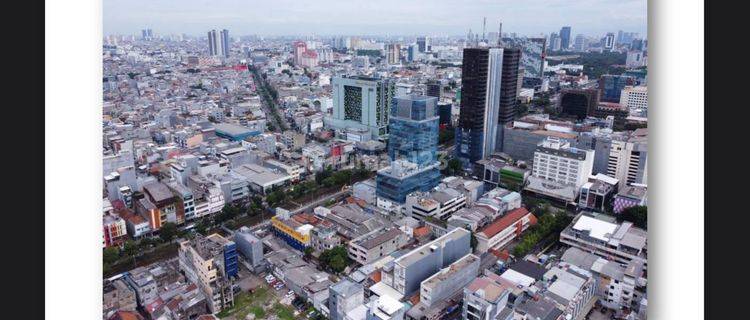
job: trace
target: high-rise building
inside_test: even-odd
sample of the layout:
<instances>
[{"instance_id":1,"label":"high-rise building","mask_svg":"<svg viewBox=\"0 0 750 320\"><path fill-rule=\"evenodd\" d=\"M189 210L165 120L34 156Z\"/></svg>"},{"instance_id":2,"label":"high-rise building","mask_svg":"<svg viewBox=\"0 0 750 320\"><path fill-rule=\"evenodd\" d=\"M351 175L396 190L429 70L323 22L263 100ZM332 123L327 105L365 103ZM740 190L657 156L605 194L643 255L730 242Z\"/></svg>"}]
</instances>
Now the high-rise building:
<instances>
[{"instance_id":1,"label":"high-rise building","mask_svg":"<svg viewBox=\"0 0 750 320\"><path fill-rule=\"evenodd\" d=\"M602 45L603 51L611 51L614 49L615 45L615 37L614 33L607 33L605 37L602 40Z\"/></svg>"},{"instance_id":2,"label":"high-rise building","mask_svg":"<svg viewBox=\"0 0 750 320\"><path fill-rule=\"evenodd\" d=\"M334 105L332 117L327 121L330 128L343 131L349 128L364 129L369 130L373 139L384 138L388 133L388 127L390 111L395 93L395 82L389 79L358 76L353 77L334 77L332 81L333 91L333 101Z\"/></svg>"},{"instance_id":3,"label":"high-rise building","mask_svg":"<svg viewBox=\"0 0 750 320\"><path fill-rule=\"evenodd\" d=\"M386 47L386 55L388 64L392 64L391 65L400 63L400 52L401 48L400 44L388 44Z\"/></svg>"},{"instance_id":4,"label":"high-rise building","mask_svg":"<svg viewBox=\"0 0 750 320\"><path fill-rule=\"evenodd\" d=\"M561 40L560 36L556 33L553 32L549 37L549 49L552 51L557 51L561 50Z\"/></svg>"},{"instance_id":5,"label":"high-rise building","mask_svg":"<svg viewBox=\"0 0 750 320\"><path fill-rule=\"evenodd\" d=\"M633 50L629 51L628 51L626 59L626 67L629 68L637 68L642 67L646 65L646 58L643 52L644 51Z\"/></svg>"},{"instance_id":6,"label":"high-rise building","mask_svg":"<svg viewBox=\"0 0 750 320\"><path fill-rule=\"evenodd\" d=\"M301 41L297 41L293 43L293 60L296 65L300 64L303 58L302 56L305 51L306 53L306 46L305 42Z\"/></svg>"},{"instance_id":7,"label":"high-rise building","mask_svg":"<svg viewBox=\"0 0 750 320\"><path fill-rule=\"evenodd\" d=\"M388 153L391 160L404 159L423 167L431 165L437 161L437 151L439 119L437 112L437 98L429 96L410 95L395 97L391 112L389 131Z\"/></svg>"},{"instance_id":8,"label":"high-rise building","mask_svg":"<svg viewBox=\"0 0 750 320\"><path fill-rule=\"evenodd\" d=\"M578 189L587 182L593 168L594 158L594 151L575 148L571 146L569 142L553 137L548 137L537 147L534 157L532 176L543 179L557 182L561 184L571 185Z\"/></svg>"},{"instance_id":9,"label":"high-rise building","mask_svg":"<svg viewBox=\"0 0 750 320\"><path fill-rule=\"evenodd\" d=\"M642 39L635 39L631 42L630 49L633 50L642 51L644 48L644 40Z\"/></svg>"},{"instance_id":10,"label":"high-rise building","mask_svg":"<svg viewBox=\"0 0 750 320\"><path fill-rule=\"evenodd\" d=\"M517 48L466 48L463 55L461 101L459 121L456 133L456 155L466 169L476 167L476 161L481 160L497 150L502 150L502 130L498 130L502 125L514 119L517 93L518 74L521 51Z\"/></svg>"},{"instance_id":11,"label":"high-rise building","mask_svg":"<svg viewBox=\"0 0 750 320\"><path fill-rule=\"evenodd\" d=\"M647 129L638 129L632 133L627 140L612 140L607 164L607 175L619 180L621 186L629 185L634 183L641 184L647 184L647 171L648 145L647 141L648 133Z\"/></svg>"},{"instance_id":12,"label":"high-rise building","mask_svg":"<svg viewBox=\"0 0 750 320\"><path fill-rule=\"evenodd\" d=\"M378 206L389 211L397 210L405 203L407 194L417 191L428 191L440 183L439 163L437 159L437 151L439 119L437 112L437 98L425 96L409 95L395 98L391 111L389 131L388 153L391 160L391 165L378 171L376 179L376 193L378 197Z\"/></svg>"},{"instance_id":13,"label":"high-rise building","mask_svg":"<svg viewBox=\"0 0 750 320\"><path fill-rule=\"evenodd\" d=\"M571 42L571 27L569 26L565 26L560 29L561 48L563 50L568 50L570 46Z\"/></svg>"},{"instance_id":14,"label":"high-rise building","mask_svg":"<svg viewBox=\"0 0 750 320\"><path fill-rule=\"evenodd\" d=\"M629 110L641 110L648 111L648 90L646 86L629 86L622 89L619 102L621 105Z\"/></svg>"},{"instance_id":15,"label":"high-rise building","mask_svg":"<svg viewBox=\"0 0 750 320\"><path fill-rule=\"evenodd\" d=\"M405 59L409 62L413 62L416 58L417 50L418 50L418 46L414 44L410 45L409 44L407 51L407 59Z\"/></svg>"},{"instance_id":16,"label":"high-rise building","mask_svg":"<svg viewBox=\"0 0 750 320\"><path fill-rule=\"evenodd\" d=\"M600 77L599 82L600 102L619 102L622 90L627 86L632 86L636 84L636 80L633 76L613 75L605 74Z\"/></svg>"},{"instance_id":17,"label":"high-rise building","mask_svg":"<svg viewBox=\"0 0 750 320\"><path fill-rule=\"evenodd\" d=\"M225 57L229 57L229 32L227 29L223 29L220 33L220 38L221 54Z\"/></svg>"},{"instance_id":18,"label":"high-rise building","mask_svg":"<svg viewBox=\"0 0 750 320\"><path fill-rule=\"evenodd\" d=\"M564 114L574 116L578 119L581 120L590 115L593 115L599 103L599 91L595 89L574 89L570 88L561 90L558 100L558 109Z\"/></svg>"},{"instance_id":19,"label":"high-rise building","mask_svg":"<svg viewBox=\"0 0 750 320\"><path fill-rule=\"evenodd\" d=\"M208 32L208 47L209 55L212 56L217 56L222 54L221 51L222 49L220 41L216 30L212 30Z\"/></svg>"},{"instance_id":20,"label":"high-rise building","mask_svg":"<svg viewBox=\"0 0 750 320\"><path fill-rule=\"evenodd\" d=\"M429 37L425 36L421 36L423 37L417 37L417 41L418 51L421 53L431 51L431 46Z\"/></svg>"},{"instance_id":21,"label":"high-rise building","mask_svg":"<svg viewBox=\"0 0 750 320\"><path fill-rule=\"evenodd\" d=\"M207 298L209 310L214 314L224 309L234 306L234 296L232 288L232 278L237 276L238 268L237 251L236 244L218 234L212 234L205 237L198 235L193 239L180 242L178 248L179 268L191 282L196 284Z\"/></svg>"},{"instance_id":22,"label":"high-rise building","mask_svg":"<svg viewBox=\"0 0 750 320\"><path fill-rule=\"evenodd\" d=\"M584 35L580 34L578 34L575 38L573 46L573 50L578 52L582 52L587 50L588 46L588 40Z\"/></svg>"},{"instance_id":23,"label":"high-rise building","mask_svg":"<svg viewBox=\"0 0 750 320\"><path fill-rule=\"evenodd\" d=\"M148 28L150 29L143 29L142 32L142 39L145 40L152 40L153 38L153 34L152 29Z\"/></svg>"},{"instance_id":24,"label":"high-rise building","mask_svg":"<svg viewBox=\"0 0 750 320\"><path fill-rule=\"evenodd\" d=\"M504 39L504 46L509 47L518 47L522 49L521 60L521 65L525 71L523 75L526 77L541 78L544 72L544 65L546 57L546 38L541 37L535 38L517 37L519 38L508 38Z\"/></svg>"},{"instance_id":25,"label":"high-rise building","mask_svg":"<svg viewBox=\"0 0 750 320\"><path fill-rule=\"evenodd\" d=\"M556 137L549 137L537 146L534 156L532 176L528 177L528 183L524 190L567 203L574 204L581 187L588 181L593 169L595 150L579 149L571 146L570 143Z\"/></svg>"}]
</instances>

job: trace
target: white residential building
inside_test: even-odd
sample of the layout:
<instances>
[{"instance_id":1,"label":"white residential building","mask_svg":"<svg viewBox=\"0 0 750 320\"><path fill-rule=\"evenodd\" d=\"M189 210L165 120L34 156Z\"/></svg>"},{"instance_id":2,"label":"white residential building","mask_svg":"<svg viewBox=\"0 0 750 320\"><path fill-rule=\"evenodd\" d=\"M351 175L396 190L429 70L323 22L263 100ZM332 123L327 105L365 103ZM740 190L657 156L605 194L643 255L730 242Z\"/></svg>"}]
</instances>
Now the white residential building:
<instances>
[{"instance_id":1,"label":"white residential building","mask_svg":"<svg viewBox=\"0 0 750 320\"><path fill-rule=\"evenodd\" d=\"M577 191L587 181L592 172L594 157L594 151L578 149L570 146L569 142L553 137L549 137L537 147L534 156L532 176L553 181L565 185L573 185Z\"/></svg>"},{"instance_id":2,"label":"white residential building","mask_svg":"<svg viewBox=\"0 0 750 320\"><path fill-rule=\"evenodd\" d=\"M620 101L620 105L627 108L629 110L648 110L648 91L647 86L626 86L621 92Z\"/></svg>"},{"instance_id":3,"label":"white residential building","mask_svg":"<svg viewBox=\"0 0 750 320\"><path fill-rule=\"evenodd\" d=\"M647 129L636 129L627 140L612 140L607 165L607 175L618 180L621 187L635 183L640 184L647 184L648 137L648 133Z\"/></svg>"}]
</instances>

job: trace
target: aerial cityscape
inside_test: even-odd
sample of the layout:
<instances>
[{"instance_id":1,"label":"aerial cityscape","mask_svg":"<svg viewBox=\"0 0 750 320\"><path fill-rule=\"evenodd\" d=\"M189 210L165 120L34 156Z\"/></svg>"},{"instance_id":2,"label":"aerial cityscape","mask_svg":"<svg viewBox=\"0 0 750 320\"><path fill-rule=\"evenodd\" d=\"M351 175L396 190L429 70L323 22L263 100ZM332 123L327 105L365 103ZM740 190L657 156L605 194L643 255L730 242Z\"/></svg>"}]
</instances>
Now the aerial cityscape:
<instances>
[{"instance_id":1,"label":"aerial cityscape","mask_svg":"<svg viewBox=\"0 0 750 320\"><path fill-rule=\"evenodd\" d=\"M578 16L557 17L566 23L553 27L525 25L513 30L520 18L480 11L465 28L446 23L436 32L383 32L343 27L351 17L329 28L321 21L296 33L261 31L219 19L199 31L186 12L178 12L157 23L132 27L121 23L107 31L107 6L103 44L103 173L103 320L311 319L352 320L451 319L502 320L647 319L648 38L645 25L598 27ZM241 15L227 9L228 18Z\"/></svg>"}]
</instances>

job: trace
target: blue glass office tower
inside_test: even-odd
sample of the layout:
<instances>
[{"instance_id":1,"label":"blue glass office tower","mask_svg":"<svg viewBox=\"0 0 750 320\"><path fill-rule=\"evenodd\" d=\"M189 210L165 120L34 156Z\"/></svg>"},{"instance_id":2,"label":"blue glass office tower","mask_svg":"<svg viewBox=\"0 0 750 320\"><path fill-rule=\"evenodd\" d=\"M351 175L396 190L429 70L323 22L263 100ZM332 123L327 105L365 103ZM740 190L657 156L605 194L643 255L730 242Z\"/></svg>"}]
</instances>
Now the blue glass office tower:
<instances>
[{"instance_id":1,"label":"blue glass office tower","mask_svg":"<svg viewBox=\"0 0 750 320\"><path fill-rule=\"evenodd\" d=\"M627 86L632 86L636 85L635 78L631 76L621 75L602 75L599 80L600 100L602 102L610 102L619 103L622 90Z\"/></svg>"},{"instance_id":2,"label":"blue glass office tower","mask_svg":"<svg viewBox=\"0 0 750 320\"><path fill-rule=\"evenodd\" d=\"M389 129L390 135L388 145L388 153L391 160L403 159L416 164L421 168L432 164L437 160L436 153L437 153L439 118L437 114L437 98L428 96L412 95L395 97L391 110Z\"/></svg>"},{"instance_id":3,"label":"blue glass office tower","mask_svg":"<svg viewBox=\"0 0 750 320\"><path fill-rule=\"evenodd\" d=\"M437 97L415 95L395 97L391 110L389 129L388 153L391 160L391 165L378 171L376 179L376 193L380 202L390 202L394 204L404 204L408 194L417 191L429 191L440 183L441 175L439 169L440 164L437 160L437 151L439 120L437 113Z\"/></svg>"},{"instance_id":4,"label":"blue glass office tower","mask_svg":"<svg viewBox=\"0 0 750 320\"><path fill-rule=\"evenodd\" d=\"M419 168L414 164L404 160L391 161L391 166L378 171L376 178L376 194L378 198L387 200L397 204L401 204L405 203L407 194L417 191L427 192L435 187L440 183L441 177L439 169L439 161L433 164L423 168Z\"/></svg>"}]
</instances>

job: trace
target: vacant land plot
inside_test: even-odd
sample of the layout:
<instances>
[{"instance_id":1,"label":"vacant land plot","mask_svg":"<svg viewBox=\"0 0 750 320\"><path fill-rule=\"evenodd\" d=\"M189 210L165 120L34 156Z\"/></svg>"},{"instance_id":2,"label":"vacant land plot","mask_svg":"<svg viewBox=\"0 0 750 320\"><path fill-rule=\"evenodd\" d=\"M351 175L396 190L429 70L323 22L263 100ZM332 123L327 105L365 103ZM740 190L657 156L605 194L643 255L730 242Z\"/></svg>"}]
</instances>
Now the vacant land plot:
<instances>
[{"instance_id":1,"label":"vacant land plot","mask_svg":"<svg viewBox=\"0 0 750 320\"><path fill-rule=\"evenodd\" d=\"M218 317L223 319L227 318L231 318L239 320L244 320L249 314L253 314L256 319L269 319L271 317L284 320L292 320L297 319L294 314L294 308L280 304L276 295L272 294L264 283L252 292L242 292L235 295L235 305L231 308L226 309L217 314Z\"/></svg>"}]
</instances>

